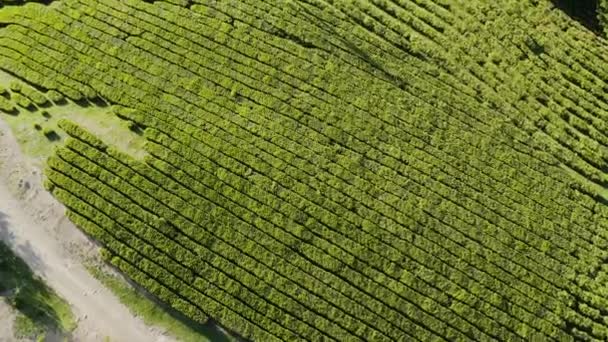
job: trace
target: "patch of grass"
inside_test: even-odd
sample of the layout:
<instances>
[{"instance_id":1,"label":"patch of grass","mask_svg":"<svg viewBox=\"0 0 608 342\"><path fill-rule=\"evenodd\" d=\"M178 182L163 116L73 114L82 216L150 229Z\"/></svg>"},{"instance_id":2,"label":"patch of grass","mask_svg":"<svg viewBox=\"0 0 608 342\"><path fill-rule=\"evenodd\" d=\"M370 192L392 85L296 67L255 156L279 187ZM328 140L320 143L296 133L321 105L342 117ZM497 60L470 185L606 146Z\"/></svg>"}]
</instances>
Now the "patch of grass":
<instances>
[{"instance_id":1,"label":"patch of grass","mask_svg":"<svg viewBox=\"0 0 608 342\"><path fill-rule=\"evenodd\" d=\"M202 325L190 320L173 310L155 302L121 279L106 272L93 265L86 266L90 273L101 282L116 295L123 304L128 307L131 312L142 319L144 323L150 326L155 326L163 329L178 340L185 342L227 342L237 341L237 339L227 335L211 324Z\"/></svg>"},{"instance_id":2,"label":"patch of grass","mask_svg":"<svg viewBox=\"0 0 608 342\"><path fill-rule=\"evenodd\" d=\"M17 338L32 338L43 335L47 331L58 331L65 333L72 331L76 326L69 304L61 298L38 277L34 274L24 261L15 255L6 244L0 241L0 291L6 301L18 313L15 323L15 333Z\"/></svg>"},{"instance_id":3,"label":"patch of grass","mask_svg":"<svg viewBox=\"0 0 608 342\"><path fill-rule=\"evenodd\" d=\"M14 337L20 339L31 339L29 340L37 339L41 337L44 339L45 333L45 329L39 325L34 322L31 318L22 314L17 314L14 323Z\"/></svg>"}]
</instances>

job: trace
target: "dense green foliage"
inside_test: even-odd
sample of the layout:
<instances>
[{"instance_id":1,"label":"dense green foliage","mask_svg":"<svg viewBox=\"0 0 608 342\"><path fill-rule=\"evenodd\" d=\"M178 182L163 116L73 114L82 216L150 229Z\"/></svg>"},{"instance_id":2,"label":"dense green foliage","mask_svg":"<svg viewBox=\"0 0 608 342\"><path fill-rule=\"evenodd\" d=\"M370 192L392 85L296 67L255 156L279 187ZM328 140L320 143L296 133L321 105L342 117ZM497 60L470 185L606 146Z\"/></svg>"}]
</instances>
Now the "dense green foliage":
<instances>
[{"instance_id":1,"label":"dense green foliage","mask_svg":"<svg viewBox=\"0 0 608 342\"><path fill-rule=\"evenodd\" d=\"M608 0L598 0L598 19L601 26L604 31L604 33L608 38Z\"/></svg>"},{"instance_id":2,"label":"dense green foliage","mask_svg":"<svg viewBox=\"0 0 608 342\"><path fill-rule=\"evenodd\" d=\"M51 7L29 4L0 16L9 25L0 30L0 67L32 83L78 101L104 99L113 104L115 114L145 131L147 157L140 162L67 120L60 125L70 137L48 162L46 187L69 208L69 218L103 245L106 259L164 302L198 322L214 319L228 329L255 341L328 340L358 341L445 340L608 340L607 210L604 197L608 166L608 44L555 9L548 0L463 1L433 0L268 0L218 1L64 0Z\"/></svg>"}]
</instances>

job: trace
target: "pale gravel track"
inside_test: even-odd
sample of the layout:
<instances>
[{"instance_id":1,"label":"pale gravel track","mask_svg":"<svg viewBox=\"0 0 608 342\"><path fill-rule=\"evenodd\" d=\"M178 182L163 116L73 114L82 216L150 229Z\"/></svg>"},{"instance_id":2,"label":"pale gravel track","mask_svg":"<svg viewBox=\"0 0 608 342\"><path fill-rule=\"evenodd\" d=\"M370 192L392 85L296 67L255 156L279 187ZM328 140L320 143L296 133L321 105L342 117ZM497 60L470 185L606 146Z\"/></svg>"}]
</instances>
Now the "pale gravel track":
<instances>
[{"instance_id":1,"label":"pale gravel track","mask_svg":"<svg viewBox=\"0 0 608 342\"><path fill-rule=\"evenodd\" d=\"M78 321L78 327L73 335L75 341L104 341L107 335L112 342L122 341L131 342L173 341L156 329L149 328L138 318L133 316L117 298L97 280L89 274L82 264L84 254L94 252L94 246L74 225L65 218L65 208L43 189L39 170L35 167L33 162L21 154L19 147L9 128L0 115L0 238L8 243L18 255L60 295L69 302Z\"/></svg>"},{"instance_id":2,"label":"pale gravel track","mask_svg":"<svg viewBox=\"0 0 608 342\"><path fill-rule=\"evenodd\" d=\"M13 322L15 315L9 305L0 300L0 342L15 342L13 337Z\"/></svg>"}]
</instances>

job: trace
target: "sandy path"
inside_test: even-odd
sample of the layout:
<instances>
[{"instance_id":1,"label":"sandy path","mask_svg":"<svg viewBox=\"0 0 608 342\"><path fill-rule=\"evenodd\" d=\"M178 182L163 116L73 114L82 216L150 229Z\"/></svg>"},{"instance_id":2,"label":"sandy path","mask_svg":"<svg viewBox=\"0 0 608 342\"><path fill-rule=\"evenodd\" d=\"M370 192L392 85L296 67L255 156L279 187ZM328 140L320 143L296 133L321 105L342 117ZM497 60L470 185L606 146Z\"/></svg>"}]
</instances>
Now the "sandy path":
<instances>
[{"instance_id":1,"label":"sandy path","mask_svg":"<svg viewBox=\"0 0 608 342\"><path fill-rule=\"evenodd\" d=\"M14 315L9 305L0 300L0 342L9 342L14 339L12 338L13 334L13 325Z\"/></svg>"},{"instance_id":2,"label":"sandy path","mask_svg":"<svg viewBox=\"0 0 608 342\"><path fill-rule=\"evenodd\" d=\"M81 232L64 217L64 208L41 186L40 171L21 155L17 144L8 127L0 118L0 238L8 242L19 255L54 289L71 304L79 325L74 334L74 339L78 341L103 341L107 335L111 341L169 341L170 339L159 332L146 326L142 321L131 314L110 291L88 273L82 265L83 253L90 253L94 247Z\"/></svg>"}]
</instances>

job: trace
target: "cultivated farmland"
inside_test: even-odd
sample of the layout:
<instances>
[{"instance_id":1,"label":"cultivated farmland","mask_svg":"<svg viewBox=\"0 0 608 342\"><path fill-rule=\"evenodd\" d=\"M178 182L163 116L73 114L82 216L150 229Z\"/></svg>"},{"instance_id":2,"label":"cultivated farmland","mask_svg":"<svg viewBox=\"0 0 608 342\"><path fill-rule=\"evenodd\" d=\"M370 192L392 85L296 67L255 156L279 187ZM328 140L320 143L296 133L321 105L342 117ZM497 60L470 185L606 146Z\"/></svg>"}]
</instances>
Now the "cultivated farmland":
<instances>
[{"instance_id":1,"label":"cultivated farmland","mask_svg":"<svg viewBox=\"0 0 608 342\"><path fill-rule=\"evenodd\" d=\"M63 0L42 4L11 5L0 9L0 68L28 84L8 84L0 97L0 109L11 115L26 115L64 99L83 106L104 106L144 141L142 154L123 150L115 139L87 129L68 117L59 121L53 140L59 146L45 162L45 187L68 208L67 217L101 245L103 258L156 297L196 322L211 320L237 335L252 341L441 341L608 340L608 148L608 41L544 0L219 0L215 1ZM598 17L603 23L607 6L600 0Z\"/></svg>"}]
</instances>

